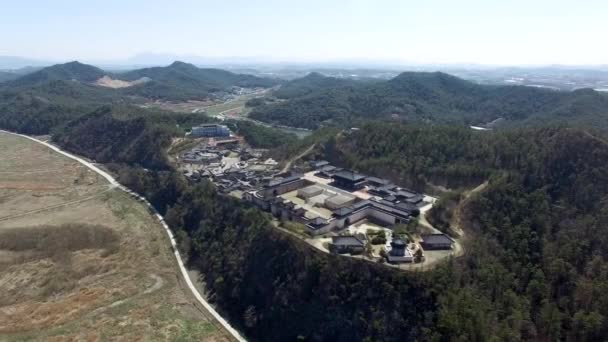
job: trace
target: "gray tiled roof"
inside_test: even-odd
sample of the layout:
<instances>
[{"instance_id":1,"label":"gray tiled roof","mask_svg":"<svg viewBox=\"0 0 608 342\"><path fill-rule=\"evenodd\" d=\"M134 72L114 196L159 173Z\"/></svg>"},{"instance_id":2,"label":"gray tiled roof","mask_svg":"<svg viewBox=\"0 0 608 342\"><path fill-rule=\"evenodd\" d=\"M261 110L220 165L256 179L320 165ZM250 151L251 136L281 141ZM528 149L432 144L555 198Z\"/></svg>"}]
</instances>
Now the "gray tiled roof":
<instances>
[{"instance_id":1,"label":"gray tiled roof","mask_svg":"<svg viewBox=\"0 0 608 342\"><path fill-rule=\"evenodd\" d=\"M356 172L348 170L343 170L334 174L334 177L337 177L345 179L352 181L360 181L365 179L366 177L365 175L356 173Z\"/></svg>"},{"instance_id":2,"label":"gray tiled roof","mask_svg":"<svg viewBox=\"0 0 608 342\"><path fill-rule=\"evenodd\" d=\"M337 246L364 246L364 242L360 240L354 236L335 236L337 237L332 237L332 244L336 245Z\"/></svg>"},{"instance_id":3,"label":"gray tiled roof","mask_svg":"<svg viewBox=\"0 0 608 342\"><path fill-rule=\"evenodd\" d=\"M421 237L424 243L427 244L450 244L454 241L446 235L444 234L422 234Z\"/></svg>"}]
</instances>

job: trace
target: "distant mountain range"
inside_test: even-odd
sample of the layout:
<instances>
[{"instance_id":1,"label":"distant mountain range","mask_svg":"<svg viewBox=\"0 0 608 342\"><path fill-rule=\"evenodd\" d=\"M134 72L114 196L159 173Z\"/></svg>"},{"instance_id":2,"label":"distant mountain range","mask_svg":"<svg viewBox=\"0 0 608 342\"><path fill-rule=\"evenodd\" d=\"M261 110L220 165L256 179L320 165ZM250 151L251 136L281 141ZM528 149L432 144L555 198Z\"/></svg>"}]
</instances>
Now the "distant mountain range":
<instances>
[{"instance_id":1,"label":"distant mountain range","mask_svg":"<svg viewBox=\"0 0 608 342\"><path fill-rule=\"evenodd\" d=\"M6 73L0 74L6 81L0 84L0 126L35 133L46 133L54 127L101 105L116 103L123 104L144 102L153 100L176 101L213 99L233 91L233 87L269 87L282 84L273 94L281 100L259 104L250 112L253 118L270 123L296 127L315 128L328 125L349 126L363 120L384 120L404 122L442 123L490 127L508 125L559 123L580 124L608 129L608 95L588 89L565 92L531 87L482 85L440 72L405 72L389 80L361 78L357 79L328 77L316 72L285 83L275 79L235 73L219 69L197 67L191 64L177 61L167 66L144 68L119 73L106 71L94 66L75 61L27 71L26 75Z\"/></svg>"},{"instance_id":2,"label":"distant mountain range","mask_svg":"<svg viewBox=\"0 0 608 342\"><path fill-rule=\"evenodd\" d=\"M481 85L439 72L405 72L387 81L366 82L349 80L341 81L315 74L286 83L275 95L289 100L255 107L250 116L259 120L282 125L311 128L327 125L351 125L360 120L389 120L405 122L450 123L484 126L490 123L500 122L504 125L538 123L576 123L608 129L608 95L587 89L569 92L521 86L505 86Z\"/></svg>"},{"instance_id":3,"label":"distant mountain range","mask_svg":"<svg viewBox=\"0 0 608 342\"><path fill-rule=\"evenodd\" d=\"M230 90L230 87L269 87L279 84L277 80L242 74L236 74L225 70L208 68L199 68L191 64L177 61L168 66L137 69L122 73L114 73L105 71L97 67L75 61L51 66L21 76L10 73L4 73L9 80L3 88L28 87L36 86L55 81L76 81L85 85L94 85L115 88L131 88L117 91L126 95L135 95L149 98L171 100L203 99L208 98L214 93ZM120 86L113 87L110 82L114 80L120 82ZM104 82L100 82L103 78Z\"/></svg>"},{"instance_id":4,"label":"distant mountain range","mask_svg":"<svg viewBox=\"0 0 608 342\"><path fill-rule=\"evenodd\" d=\"M0 56L0 70L12 70L24 68L29 67L40 67L49 66L55 63L48 61L21 57L15 56Z\"/></svg>"},{"instance_id":5,"label":"distant mountain range","mask_svg":"<svg viewBox=\"0 0 608 342\"><path fill-rule=\"evenodd\" d=\"M232 87L272 87L280 82L276 80L241 74L237 74L218 69L202 69L187 63L175 62L168 66L134 70L124 73L112 73L93 66L74 61L69 63L53 65L15 78L8 74L9 80L0 84L0 127L36 134L45 134L54 128L94 109L99 106L109 104L141 103L152 100L177 101L213 99L223 94L227 94L233 91Z\"/></svg>"}]
</instances>

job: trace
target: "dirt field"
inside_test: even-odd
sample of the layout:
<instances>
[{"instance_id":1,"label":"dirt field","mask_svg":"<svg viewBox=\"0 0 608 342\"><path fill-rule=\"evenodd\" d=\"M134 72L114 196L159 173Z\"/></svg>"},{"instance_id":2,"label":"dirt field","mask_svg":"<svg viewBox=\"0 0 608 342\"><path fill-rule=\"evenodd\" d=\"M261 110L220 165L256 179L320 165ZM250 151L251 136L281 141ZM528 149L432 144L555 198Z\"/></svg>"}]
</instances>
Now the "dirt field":
<instances>
[{"instance_id":1,"label":"dirt field","mask_svg":"<svg viewBox=\"0 0 608 342\"><path fill-rule=\"evenodd\" d=\"M190 293L183 288L169 242L160 225L150 215L144 206L119 190L111 189L105 180L83 166L36 143L22 138L0 133L0 289L0 341L21 340L195 340L228 341L223 332L215 327L202 310L196 307Z\"/></svg>"},{"instance_id":2,"label":"dirt field","mask_svg":"<svg viewBox=\"0 0 608 342\"><path fill-rule=\"evenodd\" d=\"M130 81L126 81L118 79L113 79L110 77L106 75L99 79L95 82L95 85L105 87L116 89L129 87L140 84L144 82L143 80Z\"/></svg>"}]
</instances>

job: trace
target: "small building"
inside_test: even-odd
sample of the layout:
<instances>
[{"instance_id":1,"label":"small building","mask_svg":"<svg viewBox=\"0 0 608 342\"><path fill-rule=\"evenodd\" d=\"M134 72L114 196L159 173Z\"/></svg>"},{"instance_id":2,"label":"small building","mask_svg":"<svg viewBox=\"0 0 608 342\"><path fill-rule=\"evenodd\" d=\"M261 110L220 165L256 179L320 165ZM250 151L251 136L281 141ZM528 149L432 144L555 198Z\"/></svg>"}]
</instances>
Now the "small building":
<instances>
[{"instance_id":1,"label":"small building","mask_svg":"<svg viewBox=\"0 0 608 342\"><path fill-rule=\"evenodd\" d=\"M313 160L315 161L310 161L309 166L310 164L310 167L316 170L321 168L322 167L329 165L329 162L324 160Z\"/></svg>"},{"instance_id":2,"label":"small building","mask_svg":"<svg viewBox=\"0 0 608 342\"><path fill-rule=\"evenodd\" d=\"M393 263L409 263L413 262L413 256L407 248L407 244L403 240L399 239L394 239L391 243L391 249L387 256L388 262Z\"/></svg>"},{"instance_id":3,"label":"small building","mask_svg":"<svg viewBox=\"0 0 608 342\"><path fill-rule=\"evenodd\" d=\"M336 236L332 238L332 242L329 246L330 252L338 254L344 254L348 253L353 254L362 254L365 250L365 242L361 240L355 236Z\"/></svg>"},{"instance_id":4,"label":"small building","mask_svg":"<svg viewBox=\"0 0 608 342\"><path fill-rule=\"evenodd\" d=\"M413 205L420 206L424 204L423 199L424 201L424 196L419 194L415 195L415 196L405 199L405 202Z\"/></svg>"},{"instance_id":5,"label":"small building","mask_svg":"<svg viewBox=\"0 0 608 342\"><path fill-rule=\"evenodd\" d=\"M423 249L428 250L448 250L452 249L453 243L454 241L448 236L445 234L437 233L435 234L422 234L420 243Z\"/></svg>"},{"instance_id":6,"label":"small building","mask_svg":"<svg viewBox=\"0 0 608 342\"><path fill-rule=\"evenodd\" d=\"M369 185L376 187L381 187L381 186L390 184L390 181L385 179L375 177L371 177L371 176L366 178Z\"/></svg>"},{"instance_id":7,"label":"small building","mask_svg":"<svg viewBox=\"0 0 608 342\"><path fill-rule=\"evenodd\" d=\"M309 221L306 225L307 228L312 235L319 235L324 234L330 232L333 227L327 220L320 217L317 217L310 220Z\"/></svg>"},{"instance_id":8,"label":"small building","mask_svg":"<svg viewBox=\"0 0 608 342\"><path fill-rule=\"evenodd\" d=\"M191 136L196 137L226 137L230 136L230 130L226 126L217 124L205 124L193 127L191 131Z\"/></svg>"},{"instance_id":9,"label":"small building","mask_svg":"<svg viewBox=\"0 0 608 342\"><path fill-rule=\"evenodd\" d=\"M324 191L324 189L320 187L315 185L313 185L303 188L297 190L297 196L302 199L307 200L315 196L322 194Z\"/></svg>"},{"instance_id":10,"label":"small building","mask_svg":"<svg viewBox=\"0 0 608 342\"><path fill-rule=\"evenodd\" d=\"M264 165L273 166L279 165L278 164L278 162L271 158L268 158L267 160L263 162Z\"/></svg>"},{"instance_id":11,"label":"small building","mask_svg":"<svg viewBox=\"0 0 608 342\"><path fill-rule=\"evenodd\" d=\"M332 178L333 174L341 170L341 169L335 167L335 166L330 165L326 165L322 167L315 174L315 176L328 179Z\"/></svg>"},{"instance_id":12,"label":"small building","mask_svg":"<svg viewBox=\"0 0 608 342\"><path fill-rule=\"evenodd\" d=\"M395 196L399 198L400 199L407 199L415 197L417 194L413 192L406 189L401 189L395 192Z\"/></svg>"},{"instance_id":13,"label":"small building","mask_svg":"<svg viewBox=\"0 0 608 342\"><path fill-rule=\"evenodd\" d=\"M325 199L324 204L327 208L332 209L336 209L349 206L354 203L354 202L356 198L353 196L351 196L343 194L336 194L336 195L329 198Z\"/></svg>"},{"instance_id":14,"label":"small building","mask_svg":"<svg viewBox=\"0 0 608 342\"><path fill-rule=\"evenodd\" d=\"M350 170L344 170L337 172L332 176L333 180L333 185L345 189L352 191L361 189L365 186L366 182L366 176L355 172Z\"/></svg>"}]
</instances>

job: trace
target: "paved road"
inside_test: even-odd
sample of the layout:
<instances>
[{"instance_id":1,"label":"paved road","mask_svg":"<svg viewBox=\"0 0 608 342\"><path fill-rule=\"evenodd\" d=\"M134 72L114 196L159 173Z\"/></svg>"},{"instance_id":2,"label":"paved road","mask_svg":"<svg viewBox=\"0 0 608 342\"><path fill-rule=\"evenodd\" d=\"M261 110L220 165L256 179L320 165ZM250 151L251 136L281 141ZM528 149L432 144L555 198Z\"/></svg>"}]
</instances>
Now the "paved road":
<instances>
[{"instance_id":1,"label":"paved road","mask_svg":"<svg viewBox=\"0 0 608 342\"><path fill-rule=\"evenodd\" d=\"M0 132L23 137L41 144L67 157L77 161L94 171L109 181L111 187L115 187L119 189L135 196L157 214L155 215L165 230L169 237L178 264L183 277L192 293L199 303L203 305L208 312L229 332L232 337L238 341L246 341L225 319L218 314L215 310L201 295L192 282L185 267L177 246L173 233L165 222L163 217L157 213L151 204L142 196L135 193L115 180L111 175L89 162L83 159L64 151L57 147L46 142L24 135L6 131L0 129Z\"/></svg>"}]
</instances>

